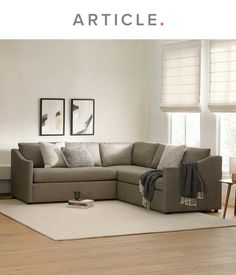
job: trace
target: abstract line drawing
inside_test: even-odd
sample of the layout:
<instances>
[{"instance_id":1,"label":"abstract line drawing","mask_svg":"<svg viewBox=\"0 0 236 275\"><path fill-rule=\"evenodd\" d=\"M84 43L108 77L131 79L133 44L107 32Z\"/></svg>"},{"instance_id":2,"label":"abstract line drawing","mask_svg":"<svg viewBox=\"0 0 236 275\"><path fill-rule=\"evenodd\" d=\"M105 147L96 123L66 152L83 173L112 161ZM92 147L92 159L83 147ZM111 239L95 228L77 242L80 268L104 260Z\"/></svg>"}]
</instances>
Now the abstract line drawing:
<instances>
[{"instance_id":1,"label":"abstract line drawing","mask_svg":"<svg viewBox=\"0 0 236 275\"><path fill-rule=\"evenodd\" d=\"M95 118L94 120L95 112L95 100L93 99L72 99L71 102L71 135L94 135L94 128Z\"/></svg>"},{"instance_id":2,"label":"abstract line drawing","mask_svg":"<svg viewBox=\"0 0 236 275\"><path fill-rule=\"evenodd\" d=\"M41 98L40 101L40 135L43 136L49 136L64 135L65 127L65 99L59 98Z\"/></svg>"}]
</instances>

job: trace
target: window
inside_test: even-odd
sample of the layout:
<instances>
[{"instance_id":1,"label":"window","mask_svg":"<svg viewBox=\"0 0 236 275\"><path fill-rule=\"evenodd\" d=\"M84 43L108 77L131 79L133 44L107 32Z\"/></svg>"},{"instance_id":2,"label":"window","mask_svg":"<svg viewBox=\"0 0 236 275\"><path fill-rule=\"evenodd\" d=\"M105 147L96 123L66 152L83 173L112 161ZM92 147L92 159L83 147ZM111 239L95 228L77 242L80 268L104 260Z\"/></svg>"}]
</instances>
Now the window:
<instances>
[{"instance_id":1,"label":"window","mask_svg":"<svg viewBox=\"0 0 236 275\"><path fill-rule=\"evenodd\" d=\"M161 102L160 107L162 111L167 112L200 112L200 78L201 56L201 43L200 39L195 41L188 41L164 45L163 44L162 51L162 85Z\"/></svg>"},{"instance_id":2,"label":"window","mask_svg":"<svg viewBox=\"0 0 236 275\"><path fill-rule=\"evenodd\" d=\"M236 156L236 113L223 113L218 115L219 121L219 154L222 155L223 161L223 171L228 173L229 169L229 157L234 156Z\"/></svg>"},{"instance_id":3,"label":"window","mask_svg":"<svg viewBox=\"0 0 236 275\"><path fill-rule=\"evenodd\" d=\"M201 57L201 40L196 40L194 41L189 41L167 44L162 46L162 83L161 92L160 109L164 112L171 112L171 129L170 142L177 145L181 144L185 144L189 146L200 146L200 113L196 113L201 111L200 103Z\"/></svg>"},{"instance_id":4,"label":"window","mask_svg":"<svg viewBox=\"0 0 236 275\"><path fill-rule=\"evenodd\" d=\"M209 105L209 109L213 112L236 112L236 73L235 75L236 67L236 40L230 41L231 40L221 41L211 41L210 48L210 84Z\"/></svg>"},{"instance_id":5,"label":"window","mask_svg":"<svg viewBox=\"0 0 236 275\"><path fill-rule=\"evenodd\" d=\"M200 146L200 114L198 113L172 113L171 118L171 143L176 145L185 144L189 146L198 147Z\"/></svg>"},{"instance_id":6,"label":"window","mask_svg":"<svg viewBox=\"0 0 236 275\"><path fill-rule=\"evenodd\" d=\"M219 126L218 131L218 147L219 151L218 152L223 158L223 171L228 173L229 169L229 157L236 156L236 74L235 76L236 68L236 40L220 40L216 41L210 41L210 82L209 107L210 111L215 112L223 112L218 115Z\"/></svg>"}]
</instances>

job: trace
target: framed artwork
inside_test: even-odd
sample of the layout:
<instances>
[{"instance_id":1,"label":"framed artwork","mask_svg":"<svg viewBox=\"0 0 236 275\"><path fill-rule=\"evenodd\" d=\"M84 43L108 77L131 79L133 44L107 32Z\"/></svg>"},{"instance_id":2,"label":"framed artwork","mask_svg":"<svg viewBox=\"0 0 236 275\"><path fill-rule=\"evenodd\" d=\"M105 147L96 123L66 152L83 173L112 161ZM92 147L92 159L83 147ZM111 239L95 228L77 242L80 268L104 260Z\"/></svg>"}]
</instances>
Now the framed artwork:
<instances>
[{"instance_id":1,"label":"framed artwork","mask_svg":"<svg viewBox=\"0 0 236 275\"><path fill-rule=\"evenodd\" d=\"M55 136L64 135L65 131L65 99L59 98L41 98L40 101L40 135L43 136Z\"/></svg>"},{"instance_id":2,"label":"framed artwork","mask_svg":"<svg viewBox=\"0 0 236 275\"><path fill-rule=\"evenodd\" d=\"M95 111L95 100L93 99L71 99L71 135L94 135Z\"/></svg>"}]
</instances>

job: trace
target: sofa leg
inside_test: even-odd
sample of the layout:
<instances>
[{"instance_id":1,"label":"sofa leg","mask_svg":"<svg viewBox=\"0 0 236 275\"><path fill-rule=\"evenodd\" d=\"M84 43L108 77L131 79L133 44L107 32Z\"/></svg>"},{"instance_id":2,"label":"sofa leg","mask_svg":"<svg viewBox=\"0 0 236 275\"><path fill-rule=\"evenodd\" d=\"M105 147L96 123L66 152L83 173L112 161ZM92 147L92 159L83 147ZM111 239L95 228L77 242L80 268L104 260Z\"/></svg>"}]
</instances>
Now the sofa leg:
<instances>
[{"instance_id":1,"label":"sofa leg","mask_svg":"<svg viewBox=\"0 0 236 275\"><path fill-rule=\"evenodd\" d=\"M218 209L216 209L215 208L214 213L218 213Z\"/></svg>"}]
</instances>

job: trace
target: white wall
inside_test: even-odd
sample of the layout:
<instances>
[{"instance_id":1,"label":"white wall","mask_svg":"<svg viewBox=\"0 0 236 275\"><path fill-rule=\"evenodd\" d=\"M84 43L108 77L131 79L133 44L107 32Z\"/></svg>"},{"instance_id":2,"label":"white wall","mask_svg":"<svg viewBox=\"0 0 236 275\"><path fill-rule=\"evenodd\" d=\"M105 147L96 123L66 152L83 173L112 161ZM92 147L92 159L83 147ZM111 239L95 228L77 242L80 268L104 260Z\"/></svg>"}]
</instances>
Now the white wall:
<instances>
[{"instance_id":1,"label":"white wall","mask_svg":"<svg viewBox=\"0 0 236 275\"><path fill-rule=\"evenodd\" d=\"M147 139L148 132L147 127L147 90L148 42L142 41L87 41L81 40L65 41L15 41L0 41L0 165L10 163L10 148L16 147L18 142L37 141L42 140L46 141L69 140L104 141L134 141ZM66 99L66 123L65 136L59 137L39 137L39 99L44 97L61 97ZM95 98L95 136L85 136L71 137L69 128L70 122L70 98Z\"/></svg>"},{"instance_id":2,"label":"white wall","mask_svg":"<svg viewBox=\"0 0 236 275\"><path fill-rule=\"evenodd\" d=\"M149 91L148 112L149 110L148 117L149 117L148 122L148 133L149 141L154 142L168 143L168 127L169 129L168 120L168 114L161 111L159 107L160 103L161 91L161 49L162 41L152 41L150 43L149 62L150 66L149 83Z\"/></svg>"}]
</instances>

